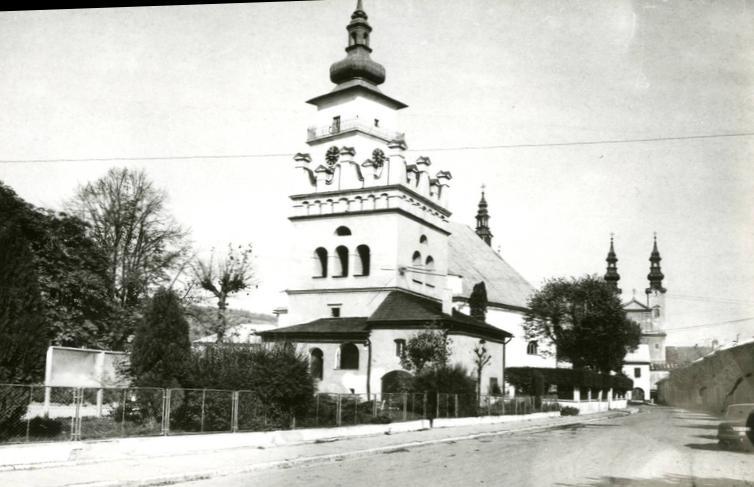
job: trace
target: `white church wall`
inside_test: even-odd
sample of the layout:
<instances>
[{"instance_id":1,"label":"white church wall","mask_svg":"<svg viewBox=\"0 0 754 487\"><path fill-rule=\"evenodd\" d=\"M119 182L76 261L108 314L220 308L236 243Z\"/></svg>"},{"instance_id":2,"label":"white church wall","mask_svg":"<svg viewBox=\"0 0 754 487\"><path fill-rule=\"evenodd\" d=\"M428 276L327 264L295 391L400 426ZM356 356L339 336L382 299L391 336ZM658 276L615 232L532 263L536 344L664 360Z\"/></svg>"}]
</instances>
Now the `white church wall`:
<instances>
[{"instance_id":1,"label":"white church wall","mask_svg":"<svg viewBox=\"0 0 754 487\"><path fill-rule=\"evenodd\" d=\"M463 335L451 334L452 344L451 364L459 363L466 367L472 376L476 377L476 373L475 356L472 349L480 343L480 338ZM486 341L484 346L491 357L490 361L484 368L482 372L481 393L486 394L490 393L489 389L490 383L490 378L496 378L498 384L502 389L503 351L503 344Z\"/></svg>"},{"instance_id":2,"label":"white church wall","mask_svg":"<svg viewBox=\"0 0 754 487\"><path fill-rule=\"evenodd\" d=\"M366 393L366 375L368 356L368 350L363 342L353 341L359 352L359 369L340 369L338 359L341 343L324 342L298 343L296 347L299 352L309 358L312 350L317 349L321 350L323 354L322 380L317 380L316 383L318 392L327 393L338 393L345 394L352 393L361 394Z\"/></svg>"},{"instance_id":3,"label":"white church wall","mask_svg":"<svg viewBox=\"0 0 754 487\"><path fill-rule=\"evenodd\" d=\"M341 116L341 123L351 120L357 120L369 126L374 126L374 119L379 120L376 128L385 130L398 131L399 113L394 109L385 105L374 96L366 92L358 93L351 91L332 97L328 100L321 102L319 109L316 113L314 119L316 127L330 126L333 122L333 117Z\"/></svg>"}]
</instances>

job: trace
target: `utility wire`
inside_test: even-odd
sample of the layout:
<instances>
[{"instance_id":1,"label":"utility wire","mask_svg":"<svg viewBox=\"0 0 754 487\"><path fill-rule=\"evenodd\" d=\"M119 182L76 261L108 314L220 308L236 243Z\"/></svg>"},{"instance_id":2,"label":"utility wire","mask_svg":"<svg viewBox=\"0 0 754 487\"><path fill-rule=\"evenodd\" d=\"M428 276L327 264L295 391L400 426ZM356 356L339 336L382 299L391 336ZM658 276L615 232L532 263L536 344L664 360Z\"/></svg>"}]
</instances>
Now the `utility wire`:
<instances>
[{"instance_id":1,"label":"utility wire","mask_svg":"<svg viewBox=\"0 0 754 487\"><path fill-rule=\"evenodd\" d=\"M726 133L668 137L621 139L609 139L586 141L576 141L543 143L487 145L407 149L407 152L426 152L459 151L528 148L578 146L641 143L650 143L668 141L691 140L754 136L754 132L743 132L739 133ZM268 153L266 154L239 154L215 155L156 156L126 157L72 158L28 159L8 159L0 160L2 164L23 163L53 163L76 162L116 162L139 161L180 160L213 159L239 159L260 158L291 157L294 153Z\"/></svg>"},{"instance_id":2,"label":"utility wire","mask_svg":"<svg viewBox=\"0 0 754 487\"><path fill-rule=\"evenodd\" d=\"M675 294L671 295L668 295L665 297L674 299L694 301L709 302L717 302L727 304L754 304L754 301L746 300L741 300L730 298L719 298L700 296L696 296L679 294Z\"/></svg>"},{"instance_id":3,"label":"utility wire","mask_svg":"<svg viewBox=\"0 0 754 487\"><path fill-rule=\"evenodd\" d=\"M690 329L706 327L723 325L754 320L754 317L747 317L749 318L744 318L726 321L709 323L688 326L664 329L663 331L672 331Z\"/></svg>"}]
</instances>

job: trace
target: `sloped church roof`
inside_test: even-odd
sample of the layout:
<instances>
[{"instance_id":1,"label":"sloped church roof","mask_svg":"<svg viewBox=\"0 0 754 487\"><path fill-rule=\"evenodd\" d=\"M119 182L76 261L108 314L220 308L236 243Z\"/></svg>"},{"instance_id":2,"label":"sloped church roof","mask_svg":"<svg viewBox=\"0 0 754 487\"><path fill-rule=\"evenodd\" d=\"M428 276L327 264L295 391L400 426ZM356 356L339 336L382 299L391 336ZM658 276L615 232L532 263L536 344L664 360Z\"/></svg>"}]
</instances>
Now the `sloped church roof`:
<instances>
[{"instance_id":1,"label":"sloped church roof","mask_svg":"<svg viewBox=\"0 0 754 487\"><path fill-rule=\"evenodd\" d=\"M486 288L488 301L491 305L522 310L526 309L528 298L534 291L533 286L522 277L519 273L488 245L467 225L453 222L449 222L449 229L451 233L449 238L448 273L462 277L462 297L469 298L475 284L484 281Z\"/></svg>"}]
</instances>

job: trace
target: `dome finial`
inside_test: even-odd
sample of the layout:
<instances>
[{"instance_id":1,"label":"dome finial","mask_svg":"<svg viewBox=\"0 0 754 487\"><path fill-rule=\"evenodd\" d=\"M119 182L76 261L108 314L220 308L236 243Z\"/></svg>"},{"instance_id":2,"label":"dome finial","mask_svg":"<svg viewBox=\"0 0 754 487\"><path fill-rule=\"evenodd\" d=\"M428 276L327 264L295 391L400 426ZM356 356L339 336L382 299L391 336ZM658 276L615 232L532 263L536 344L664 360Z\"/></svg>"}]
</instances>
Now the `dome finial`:
<instances>
[{"instance_id":1,"label":"dome finial","mask_svg":"<svg viewBox=\"0 0 754 487\"><path fill-rule=\"evenodd\" d=\"M346 48L347 56L346 58L331 65L330 70L330 78L333 83L340 84L355 80L362 80L376 86L385 82L385 68L371 59L370 36L372 29L368 22L368 17L363 8L362 0L358 0L357 5L346 28L348 32L348 44Z\"/></svg>"}]
</instances>

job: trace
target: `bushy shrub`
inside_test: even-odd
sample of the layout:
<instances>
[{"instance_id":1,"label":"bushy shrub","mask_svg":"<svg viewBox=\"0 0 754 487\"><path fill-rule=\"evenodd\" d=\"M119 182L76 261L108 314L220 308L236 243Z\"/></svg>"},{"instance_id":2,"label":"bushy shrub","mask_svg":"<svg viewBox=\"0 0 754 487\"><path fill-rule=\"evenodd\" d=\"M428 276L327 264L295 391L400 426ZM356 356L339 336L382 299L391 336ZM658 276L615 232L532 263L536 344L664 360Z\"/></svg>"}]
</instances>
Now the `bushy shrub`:
<instances>
[{"instance_id":1,"label":"bushy shrub","mask_svg":"<svg viewBox=\"0 0 754 487\"><path fill-rule=\"evenodd\" d=\"M427 413L431 418L437 410L437 394L458 394L458 416L475 416L478 405L476 393L476 380L461 363L453 366L435 367L424 369L414 377L412 387L413 391L427 393ZM452 408L455 408L455 397Z\"/></svg>"},{"instance_id":2,"label":"bushy shrub","mask_svg":"<svg viewBox=\"0 0 754 487\"><path fill-rule=\"evenodd\" d=\"M51 438L60 435L63 430L63 425L61 421L57 419L45 417L33 417L29 423L29 432L30 436L34 437Z\"/></svg>"},{"instance_id":3,"label":"bushy shrub","mask_svg":"<svg viewBox=\"0 0 754 487\"><path fill-rule=\"evenodd\" d=\"M579 415L579 409L574 407L568 406L561 408L560 411L561 416L574 416Z\"/></svg>"}]
</instances>

